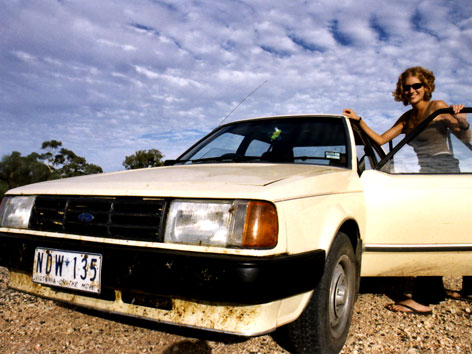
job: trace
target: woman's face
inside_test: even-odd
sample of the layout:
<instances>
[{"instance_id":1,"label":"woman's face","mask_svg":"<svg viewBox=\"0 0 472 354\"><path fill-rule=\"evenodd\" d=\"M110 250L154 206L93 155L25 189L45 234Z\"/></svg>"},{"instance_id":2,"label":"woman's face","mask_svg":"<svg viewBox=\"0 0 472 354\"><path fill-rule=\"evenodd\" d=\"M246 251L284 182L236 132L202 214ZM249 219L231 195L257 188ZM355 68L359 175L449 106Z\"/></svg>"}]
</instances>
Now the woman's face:
<instances>
[{"instance_id":1,"label":"woman's face","mask_svg":"<svg viewBox=\"0 0 472 354\"><path fill-rule=\"evenodd\" d=\"M403 84L404 91L404 95L408 102L412 105L421 101L424 100L424 96L427 89L424 85L420 79L415 76L408 76Z\"/></svg>"}]
</instances>

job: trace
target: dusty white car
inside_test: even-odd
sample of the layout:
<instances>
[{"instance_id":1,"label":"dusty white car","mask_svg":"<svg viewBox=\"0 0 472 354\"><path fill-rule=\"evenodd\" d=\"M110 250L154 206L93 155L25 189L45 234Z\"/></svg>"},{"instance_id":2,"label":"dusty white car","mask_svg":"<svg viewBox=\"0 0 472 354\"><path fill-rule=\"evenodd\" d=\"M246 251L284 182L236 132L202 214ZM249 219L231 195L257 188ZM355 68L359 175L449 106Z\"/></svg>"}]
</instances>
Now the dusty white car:
<instances>
[{"instance_id":1,"label":"dusty white car","mask_svg":"<svg viewBox=\"0 0 472 354\"><path fill-rule=\"evenodd\" d=\"M0 264L10 270L10 287L29 293L86 307L178 325L248 336L263 334L284 326L296 352L338 353L344 345L361 276L472 275L472 244L467 231L471 226L469 192L472 188L472 153L468 145L453 137L449 141L463 173L419 174L410 147L401 143L388 155L365 136L358 126L341 115L298 115L252 119L226 124L219 127L166 167L85 176L34 184L10 190L2 201L0 212Z\"/></svg>"}]
</instances>

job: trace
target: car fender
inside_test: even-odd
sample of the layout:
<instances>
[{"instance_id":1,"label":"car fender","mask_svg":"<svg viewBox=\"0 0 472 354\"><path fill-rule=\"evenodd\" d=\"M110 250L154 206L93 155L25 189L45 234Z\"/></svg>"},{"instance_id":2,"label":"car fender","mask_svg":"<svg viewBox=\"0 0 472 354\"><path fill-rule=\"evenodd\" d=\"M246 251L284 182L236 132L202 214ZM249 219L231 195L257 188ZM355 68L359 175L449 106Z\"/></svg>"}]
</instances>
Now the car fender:
<instances>
[{"instance_id":1,"label":"car fender","mask_svg":"<svg viewBox=\"0 0 472 354\"><path fill-rule=\"evenodd\" d=\"M328 254L334 240L339 231L340 231L347 222L352 221L356 226L358 235L359 234L359 226L354 213L350 210L347 210L345 206L341 204L335 204L329 211L328 215L324 220L324 224L322 228L321 237L319 243L320 248L325 250L327 255ZM347 234L350 238L357 235ZM350 228L354 233L354 230L351 226Z\"/></svg>"},{"instance_id":2,"label":"car fender","mask_svg":"<svg viewBox=\"0 0 472 354\"><path fill-rule=\"evenodd\" d=\"M299 253L317 249L321 249L328 252L335 237L340 229L349 221L351 225L356 225L357 232L362 236L365 225L365 205L362 193L352 192L317 196L288 201L284 202L284 213L286 229L286 235L287 249L289 253Z\"/></svg>"}]
</instances>

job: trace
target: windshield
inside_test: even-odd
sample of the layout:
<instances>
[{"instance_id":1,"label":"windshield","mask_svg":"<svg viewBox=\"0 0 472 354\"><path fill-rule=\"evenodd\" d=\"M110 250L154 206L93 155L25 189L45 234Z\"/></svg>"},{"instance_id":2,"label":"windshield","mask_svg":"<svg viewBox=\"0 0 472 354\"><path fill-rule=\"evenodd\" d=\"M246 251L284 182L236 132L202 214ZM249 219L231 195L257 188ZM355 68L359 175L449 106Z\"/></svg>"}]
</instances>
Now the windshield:
<instances>
[{"instance_id":1,"label":"windshield","mask_svg":"<svg viewBox=\"0 0 472 354\"><path fill-rule=\"evenodd\" d=\"M461 129L454 122L457 120L451 115L446 113L449 109L442 109L435 112L430 116L419 126L413 130L389 153L385 159L381 161L378 167L383 172L400 174L404 173L409 174L447 174L472 173L472 145L470 144L471 136L470 129ZM472 112L471 108L466 108L462 112ZM461 124L466 128L468 124Z\"/></svg>"},{"instance_id":2,"label":"windshield","mask_svg":"<svg viewBox=\"0 0 472 354\"><path fill-rule=\"evenodd\" d=\"M189 164L193 163L254 162L294 163L309 164L332 165L340 167L348 167L346 129L344 120L332 117L290 117L239 122L223 126L216 130L185 153L175 163L182 163Z\"/></svg>"}]
</instances>

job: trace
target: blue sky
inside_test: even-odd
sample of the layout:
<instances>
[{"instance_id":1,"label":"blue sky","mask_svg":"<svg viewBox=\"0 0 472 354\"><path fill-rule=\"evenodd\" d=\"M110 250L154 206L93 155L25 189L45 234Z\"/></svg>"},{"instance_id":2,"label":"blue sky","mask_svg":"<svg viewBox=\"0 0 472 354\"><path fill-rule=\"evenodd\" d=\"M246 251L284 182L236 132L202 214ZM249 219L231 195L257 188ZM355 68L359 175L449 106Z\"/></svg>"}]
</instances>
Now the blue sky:
<instances>
[{"instance_id":1,"label":"blue sky","mask_svg":"<svg viewBox=\"0 0 472 354\"><path fill-rule=\"evenodd\" d=\"M227 121L256 116L299 113L341 113L343 108L353 108L375 129L382 133L407 108L394 101L391 94L399 74L408 67L422 65L435 72L436 88L432 98L472 106L472 5L469 0L389 1L384 0L308 1L253 0L249 1L202 0L198 1L120 0L68 0L56 1L0 0L0 157L18 151L25 155L39 150L43 141L54 139L62 141L64 146L109 171L123 170L122 161L137 150L157 148L169 159L175 158L198 139L214 128L253 90L259 88L230 115Z\"/></svg>"}]
</instances>

